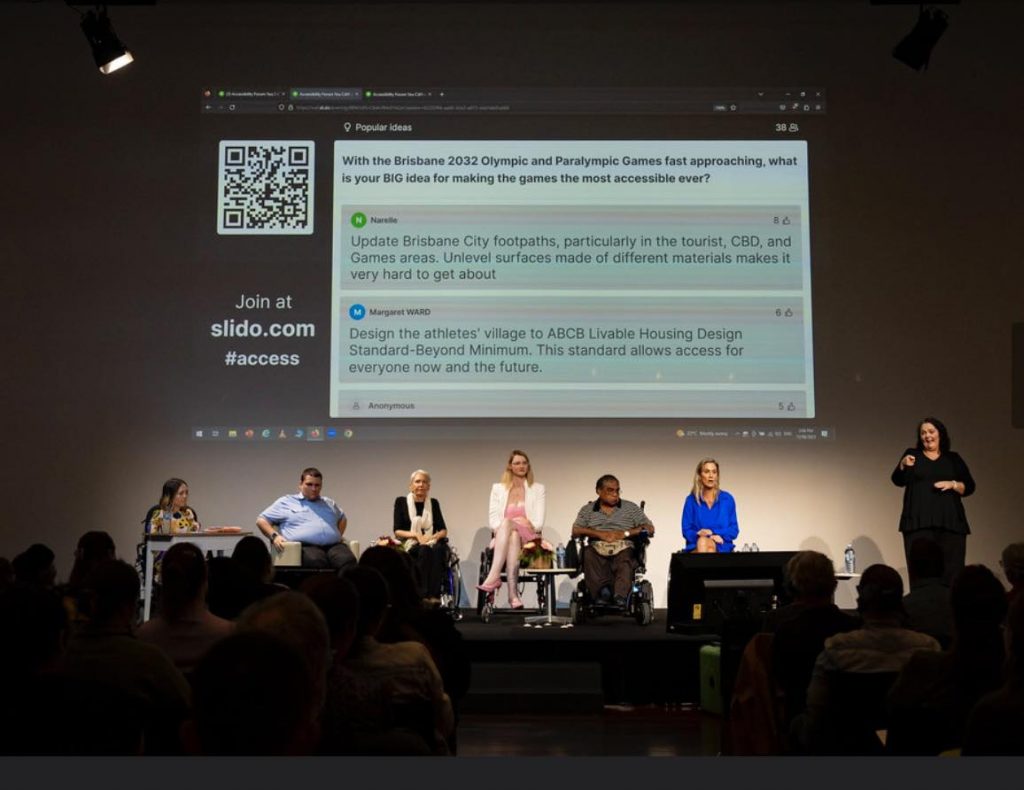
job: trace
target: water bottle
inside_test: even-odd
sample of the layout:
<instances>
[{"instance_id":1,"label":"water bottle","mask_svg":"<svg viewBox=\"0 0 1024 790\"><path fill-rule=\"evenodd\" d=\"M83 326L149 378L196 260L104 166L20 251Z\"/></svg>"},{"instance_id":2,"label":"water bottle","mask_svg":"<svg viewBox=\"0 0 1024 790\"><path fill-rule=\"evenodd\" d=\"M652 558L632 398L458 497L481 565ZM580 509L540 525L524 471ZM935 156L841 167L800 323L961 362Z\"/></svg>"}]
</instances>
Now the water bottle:
<instances>
[{"instance_id":1,"label":"water bottle","mask_svg":"<svg viewBox=\"0 0 1024 790\"><path fill-rule=\"evenodd\" d=\"M162 518L162 526L161 531L165 534L171 534L171 529L172 517L170 511L163 511Z\"/></svg>"},{"instance_id":2,"label":"water bottle","mask_svg":"<svg viewBox=\"0 0 1024 790\"><path fill-rule=\"evenodd\" d=\"M852 544L848 544L844 552L844 564L846 573L850 574L854 574L856 570L856 560L855 551Z\"/></svg>"},{"instance_id":3,"label":"water bottle","mask_svg":"<svg viewBox=\"0 0 1024 790\"><path fill-rule=\"evenodd\" d=\"M759 548L755 541L754 543L752 543L750 547L750 551L755 552L759 552Z\"/></svg>"},{"instance_id":4,"label":"water bottle","mask_svg":"<svg viewBox=\"0 0 1024 790\"><path fill-rule=\"evenodd\" d=\"M740 550L742 552L749 552L750 548L749 544L745 543L744 543Z\"/></svg>"},{"instance_id":5,"label":"water bottle","mask_svg":"<svg viewBox=\"0 0 1024 790\"><path fill-rule=\"evenodd\" d=\"M564 545L559 543L556 549L556 567L561 569L565 567L565 561L566 551Z\"/></svg>"}]
</instances>

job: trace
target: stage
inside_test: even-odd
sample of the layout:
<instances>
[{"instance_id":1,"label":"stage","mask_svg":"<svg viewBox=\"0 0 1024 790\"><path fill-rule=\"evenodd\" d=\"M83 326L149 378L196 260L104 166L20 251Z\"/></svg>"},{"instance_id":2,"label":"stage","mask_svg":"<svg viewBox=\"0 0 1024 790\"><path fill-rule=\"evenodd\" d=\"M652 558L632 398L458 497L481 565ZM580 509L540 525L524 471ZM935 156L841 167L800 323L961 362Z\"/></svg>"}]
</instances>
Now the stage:
<instances>
[{"instance_id":1,"label":"stage","mask_svg":"<svg viewBox=\"0 0 1024 790\"><path fill-rule=\"evenodd\" d=\"M631 705L697 703L700 697L699 649L715 637L693 637L666 632L667 610L656 610L654 622L643 627L632 618L616 614L592 619L579 626L525 627L523 618L537 613L532 609L496 612L489 623L481 622L474 609L467 609L457 627L463 636L472 664L472 684L461 708L466 711L493 712L594 711L605 705Z\"/></svg>"}]
</instances>

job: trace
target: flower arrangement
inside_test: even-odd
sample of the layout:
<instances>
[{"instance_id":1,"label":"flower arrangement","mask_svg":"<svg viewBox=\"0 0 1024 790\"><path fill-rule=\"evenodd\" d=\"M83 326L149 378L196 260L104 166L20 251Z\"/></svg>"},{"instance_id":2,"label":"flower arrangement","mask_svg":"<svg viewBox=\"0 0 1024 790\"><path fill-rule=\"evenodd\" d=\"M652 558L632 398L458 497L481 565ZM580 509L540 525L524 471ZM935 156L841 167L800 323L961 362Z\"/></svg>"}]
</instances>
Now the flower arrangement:
<instances>
[{"instance_id":1,"label":"flower arrangement","mask_svg":"<svg viewBox=\"0 0 1024 790\"><path fill-rule=\"evenodd\" d=\"M382 535L377 540L375 544L376 546L389 547L400 550L404 550L403 544L392 536L390 535Z\"/></svg>"},{"instance_id":2,"label":"flower arrangement","mask_svg":"<svg viewBox=\"0 0 1024 790\"><path fill-rule=\"evenodd\" d=\"M551 569L554 564L554 550L550 543L542 539L534 539L523 545L519 558L519 567L525 569Z\"/></svg>"}]
</instances>

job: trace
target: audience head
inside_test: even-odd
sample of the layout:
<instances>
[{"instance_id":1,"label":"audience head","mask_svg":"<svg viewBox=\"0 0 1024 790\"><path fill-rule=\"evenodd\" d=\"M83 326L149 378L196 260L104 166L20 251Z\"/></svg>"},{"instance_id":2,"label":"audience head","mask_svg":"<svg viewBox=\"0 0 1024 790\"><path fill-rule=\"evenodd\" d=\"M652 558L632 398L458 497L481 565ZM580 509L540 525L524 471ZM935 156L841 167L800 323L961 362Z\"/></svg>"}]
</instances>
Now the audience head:
<instances>
[{"instance_id":1,"label":"audience head","mask_svg":"<svg viewBox=\"0 0 1024 790\"><path fill-rule=\"evenodd\" d=\"M0 593L0 631L4 636L5 646L0 652L0 670L6 678L20 679L47 666L63 652L67 630L67 613L59 597L52 590L30 585L12 587Z\"/></svg>"},{"instance_id":2,"label":"audience head","mask_svg":"<svg viewBox=\"0 0 1024 790\"><path fill-rule=\"evenodd\" d=\"M956 633L959 640L970 639L989 634L998 634L1007 614L1007 601L1003 586L989 569L982 565L968 565L956 575L952 583L950 593L950 601Z\"/></svg>"},{"instance_id":3,"label":"audience head","mask_svg":"<svg viewBox=\"0 0 1024 790\"><path fill-rule=\"evenodd\" d=\"M389 605L390 597L388 584L383 575L376 569L360 562L355 568L351 568L343 576L355 586L359 599L359 612L356 625L357 637L374 636L379 630Z\"/></svg>"},{"instance_id":4,"label":"audience head","mask_svg":"<svg viewBox=\"0 0 1024 790\"><path fill-rule=\"evenodd\" d=\"M273 566L271 556L265 541L253 535L242 537L236 545L232 553L232 560L239 564L252 579L262 584L268 584L273 577Z\"/></svg>"},{"instance_id":5,"label":"audience head","mask_svg":"<svg viewBox=\"0 0 1024 790\"><path fill-rule=\"evenodd\" d=\"M1024 582L1024 542L1018 542L1007 545L1003 550L1000 563L1007 579L1011 586L1016 588Z\"/></svg>"},{"instance_id":6,"label":"audience head","mask_svg":"<svg viewBox=\"0 0 1024 790\"><path fill-rule=\"evenodd\" d=\"M172 620L184 615L190 609L205 602L207 583L207 568L203 553L196 545L188 542L180 542L172 545L164 555L162 561L162 612L165 617Z\"/></svg>"},{"instance_id":7,"label":"audience head","mask_svg":"<svg viewBox=\"0 0 1024 790\"><path fill-rule=\"evenodd\" d=\"M911 543L908 553L908 574L912 582L925 579L942 578L944 574L945 562L942 547L933 538L926 536L920 536Z\"/></svg>"},{"instance_id":8,"label":"audience head","mask_svg":"<svg viewBox=\"0 0 1024 790\"><path fill-rule=\"evenodd\" d=\"M326 621L336 659L343 659L348 653L355 638L359 608L359 596L353 583L347 578L340 578L335 575L317 574L306 579L301 586L301 591L308 596L320 610Z\"/></svg>"},{"instance_id":9,"label":"audience head","mask_svg":"<svg viewBox=\"0 0 1024 790\"><path fill-rule=\"evenodd\" d=\"M132 566L121 560L106 560L97 564L84 582L91 599L90 618L93 623L99 625L120 625L129 626L134 622L140 587L138 574Z\"/></svg>"},{"instance_id":10,"label":"audience head","mask_svg":"<svg viewBox=\"0 0 1024 790\"><path fill-rule=\"evenodd\" d=\"M192 672L193 708L192 719L184 726L184 739L189 751L209 755L283 755L312 753L319 734L317 724L320 702L309 666L298 649L282 637L259 629L233 634L215 643Z\"/></svg>"},{"instance_id":11,"label":"audience head","mask_svg":"<svg viewBox=\"0 0 1024 790\"><path fill-rule=\"evenodd\" d=\"M294 591L286 591L260 600L248 606L237 620L238 631L261 631L277 636L295 648L305 660L309 668L309 673L316 687L318 705L322 705L326 694L326 679L330 664L330 639L325 618L309 597Z\"/></svg>"},{"instance_id":12,"label":"audience head","mask_svg":"<svg viewBox=\"0 0 1024 790\"><path fill-rule=\"evenodd\" d=\"M817 551L807 550L795 553L787 563L785 569L786 584L798 602L810 602L814 601L831 602L837 583L832 562L827 556Z\"/></svg>"},{"instance_id":13,"label":"audience head","mask_svg":"<svg viewBox=\"0 0 1024 790\"><path fill-rule=\"evenodd\" d=\"M1024 681L1024 596L1017 596L1010 605L1007 620L1008 654L1008 678L1019 683Z\"/></svg>"},{"instance_id":14,"label":"audience head","mask_svg":"<svg viewBox=\"0 0 1024 790\"><path fill-rule=\"evenodd\" d=\"M40 543L36 543L14 558L12 564L15 583L21 585L45 587L52 587L56 577L56 571L54 563L55 556L52 550Z\"/></svg>"},{"instance_id":15,"label":"audience head","mask_svg":"<svg viewBox=\"0 0 1024 790\"><path fill-rule=\"evenodd\" d=\"M903 583L899 574L895 569L883 564L874 564L865 569L857 586L858 594L858 611L865 616L885 617L903 613Z\"/></svg>"},{"instance_id":16,"label":"audience head","mask_svg":"<svg viewBox=\"0 0 1024 790\"><path fill-rule=\"evenodd\" d=\"M0 593L14 584L14 571L11 561L4 557L0 557Z\"/></svg>"},{"instance_id":17,"label":"audience head","mask_svg":"<svg viewBox=\"0 0 1024 790\"><path fill-rule=\"evenodd\" d=\"M81 536L76 547L74 564L68 579L68 586L74 589L80 588L91 571L102 561L115 559L115 545L113 540L107 532L101 531L88 531Z\"/></svg>"},{"instance_id":18,"label":"audience head","mask_svg":"<svg viewBox=\"0 0 1024 790\"><path fill-rule=\"evenodd\" d=\"M188 492L188 486L186 482L178 478L170 478L163 485L162 491L159 504L161 509L165 510L172 509L179 509L187 506Z\"/></svg>"},{"instance_id":19,"label":"audience head","mask_svg":"<svg viewBox=\"0 0 1024 790\"><path fill-rule=\"evenodd\" d=\"M377 570L384 578L388 585L390 605L396 609L404 612L421 606L422 601L417 590L415 570L411 556L406 552L390 546L372 546L362 553L358 563L360 567L368 567Z\"/></svg>"}]
</instances>

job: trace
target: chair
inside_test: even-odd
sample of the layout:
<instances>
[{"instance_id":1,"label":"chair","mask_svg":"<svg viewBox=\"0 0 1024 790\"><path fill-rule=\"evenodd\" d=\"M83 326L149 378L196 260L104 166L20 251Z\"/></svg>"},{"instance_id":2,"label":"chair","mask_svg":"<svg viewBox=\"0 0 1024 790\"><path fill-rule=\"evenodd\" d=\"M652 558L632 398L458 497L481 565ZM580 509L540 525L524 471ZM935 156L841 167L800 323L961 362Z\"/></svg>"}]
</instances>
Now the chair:
<instances>
[{"instance_id":1,"label":"chair","mask_svg":"<svg viewBox=\"0 0 1024 790\"><path fill-rule=\"evenodd\" d=\"M455 549L449 541L445 541L447 549L447 556L446 569L441 582L440 606L443 610L447 611L452 618L457 621L462 619L462 611L460 605L462 586L460 559Z\"/></svg>"},{"instance_id":2,"label":"chair","mask_svg":"<svg viewBox=\"0 0 1024 790\"><path fill-rule=\"evenodd\" d=\"M537 614L545 612L547 594L544 576L531 573L529 569L521 568L519 574L517 595L521 596L527 583L535 583L537 588ZM524 609L499 608L495 607L495 596L493 592L489 593L478 591L477 598L477 612L483 622L488 623L494 614L524 614ZM483 583L490 571L494 555L493 546L488 546L480 555L479 583ZM507 584L507 575L503 568L500 579Z\"/></svg>"},{"instance_id":3,"label":"chair","mask_svg":"<svg viewBox=\"0 0 1024 790\"><path fill-rule=\"evenodd\" d=\"M827 673L829 696L828 707L807 732L807 747L815 754L885 755L885 733L888 727L887 694L898 676L898 672L851 672L834 670Z\"/></svg>"},{"instance_id":4,"label":"chair","mask_svg":"<svg viewBox=\"0 0 1024 790\"><path fill-rule=\"evenodd\" d=\"M732 743L731 753L735 755L776 755L784 752L782 734L783 720L783 700L772 675L772 651L774 635L769 633L758 633L753 636L744 649L732 689L729 714Z\"/></svg>"},{"instance_id":5,"label":"chair","mask_svg":"<svg viewBox=\"0 0 1024 790\"><path fill-rule=\"evenodd\" d=\"M586 584L585 578L581 578L570 599L570 616L574 624L583 624L587 619L607 614L619 614L635 618L638 624L646 626L654 620L654 597L652 584L644 578L646 573L646 549L650 539L646 530L641 530L639 534L630 538L634 545L633 550L637 564L634 570L629 592L625 605L618 605L612 602L596 601L592 599ZM585 553L592 550L586 538L574 538L578 560L575 566L582 576ZM566 552L568 557L572 549Z\"/></svg>"}]
</instances>

